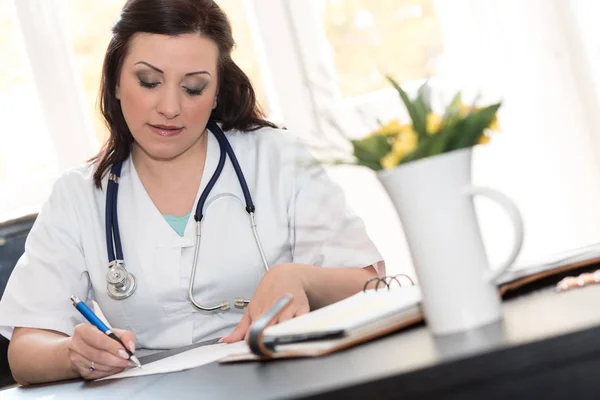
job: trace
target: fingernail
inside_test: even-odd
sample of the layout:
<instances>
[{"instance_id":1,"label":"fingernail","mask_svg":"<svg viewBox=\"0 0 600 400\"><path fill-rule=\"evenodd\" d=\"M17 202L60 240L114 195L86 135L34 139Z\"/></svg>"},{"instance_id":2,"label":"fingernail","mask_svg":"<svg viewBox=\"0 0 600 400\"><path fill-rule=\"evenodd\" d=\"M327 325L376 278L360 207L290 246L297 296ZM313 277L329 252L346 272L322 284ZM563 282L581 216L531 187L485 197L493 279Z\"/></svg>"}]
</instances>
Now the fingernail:
<instances>
[{"instance_id":1,"label":"fingernail","mask_svg":"<svg viewBox=\"0 0 600 400\"><path fill-rule=\"evenodd\" d=\"M120 349L118 350L118 354L121 358L125 359L129 359L129 355L127 353L124 349Z\"/></svg>"},{"instance_id":2,"label":"fingernail","mask_svg":"<svg viewBox=\"0 0 600 400\"><path fill-rule=\"evenodd\" d=\"M133 341L129 341L129 349L133 354L135 351L135 343Z\"/></svg>"},{"instance_id":3,"label":"fingernail","mask_svg":"<svg viewBox=\"0 0 600 400\"><path fill-rule=\"evenodd\" d=\"M217 343L223 343L225 337L221 337L218 341Z\"/></svg>"}]
</instances>

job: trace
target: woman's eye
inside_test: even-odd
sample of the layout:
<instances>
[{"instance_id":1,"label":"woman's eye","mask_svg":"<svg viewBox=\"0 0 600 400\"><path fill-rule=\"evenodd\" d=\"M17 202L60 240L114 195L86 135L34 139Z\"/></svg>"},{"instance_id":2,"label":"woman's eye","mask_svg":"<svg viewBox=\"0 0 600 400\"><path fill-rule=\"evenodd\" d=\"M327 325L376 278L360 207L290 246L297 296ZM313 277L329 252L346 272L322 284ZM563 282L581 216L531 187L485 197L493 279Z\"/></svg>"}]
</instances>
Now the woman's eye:
<instances>
[{"instance_id":1,"label":"woman's eye","mask_svg":"<svg viewBox=\"0 0 600 400\"><path fill-rule=\"evenodd\" d=\"M188 95L195 96L201 95L203 91L203 89L197 89L189 88L185 88L186 91Z\"/></svg>"},{"instance_id":2,"label":"woman's eye","mask_svg":"<svg viewBox=\"0 0 600 400\"><path fill-rule=\"evenodd\" d=\"M159 82L148 82L141 80L139 80L139 82L140 86L151 89L156 87L157 85L158 87Z\"/></svg>"}]
</instances>

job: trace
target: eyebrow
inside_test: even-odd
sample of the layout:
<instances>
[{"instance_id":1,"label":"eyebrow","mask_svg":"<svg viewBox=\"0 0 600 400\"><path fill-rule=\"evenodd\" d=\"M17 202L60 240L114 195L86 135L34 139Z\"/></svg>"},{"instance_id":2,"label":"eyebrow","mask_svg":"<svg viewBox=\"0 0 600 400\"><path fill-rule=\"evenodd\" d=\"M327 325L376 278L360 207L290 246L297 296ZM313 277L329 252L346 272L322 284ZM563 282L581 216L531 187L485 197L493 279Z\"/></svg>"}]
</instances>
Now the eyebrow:
<instances>
[{"instance_id":1,"label":"eyebrow","mask_svg":"<svg viewBox=\"0 0 600 400\"><path fill-rule=\"evenodd\" d=\"M140 61L133 65L136 65L141 64L145 65L159 73L164 74L164 72L160 69L148 63L143 61ZM195 75L204 74L211 76L211 74L207 71L196 71L194 72L187 73L183 76L191 76Z\"/></svg>"}]
</instances>

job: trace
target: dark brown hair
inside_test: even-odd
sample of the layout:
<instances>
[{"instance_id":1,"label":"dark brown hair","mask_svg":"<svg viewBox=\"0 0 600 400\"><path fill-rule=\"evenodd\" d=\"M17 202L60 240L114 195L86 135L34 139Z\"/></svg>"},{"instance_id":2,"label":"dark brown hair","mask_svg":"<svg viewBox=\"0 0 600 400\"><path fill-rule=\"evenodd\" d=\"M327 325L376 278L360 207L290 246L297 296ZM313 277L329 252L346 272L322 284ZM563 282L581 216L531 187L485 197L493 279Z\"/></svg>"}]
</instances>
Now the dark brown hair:
<instances>
[{"instance_id":1,"label":"dark brown hair","mask_svg":"<svg viewBox=\"0 0 600 400\"><path fill-rule=\"evenodd\" d=\"M212 40L218 46L219 52L218 68L219 100L211 115L213 119L221 123L224 131L235 129L243 131L254 130L264 127L276 127L273 123L267 121L257 102L254 90L247 75L232 60L231 53L235 44L230 23L226 15L213 0L128 0L112 30L112 38L108 46L103 66L99 97L100 109L109 130L110 135L99 154L89 161L98 165L93 177L96 187L100 188L102 179L112 164L125 160L130 154L133 138L124 118L119 101L116 97L116 89L124 60L133 35L140 32L173 36L192 33L197 33Z\"/></svg>"}]
</instances>

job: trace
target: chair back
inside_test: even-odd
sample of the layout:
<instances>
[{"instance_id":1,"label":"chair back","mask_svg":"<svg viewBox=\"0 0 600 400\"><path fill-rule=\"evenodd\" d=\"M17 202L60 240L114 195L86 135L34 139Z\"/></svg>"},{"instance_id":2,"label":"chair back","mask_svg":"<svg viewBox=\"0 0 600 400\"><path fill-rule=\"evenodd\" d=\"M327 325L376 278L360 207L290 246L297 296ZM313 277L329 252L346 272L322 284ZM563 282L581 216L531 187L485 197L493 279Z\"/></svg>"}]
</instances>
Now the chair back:
<instances>
[{"instance_id":1,"label":"chair back","mask_svg":"<svg viewBox=\"0 0 600 400\"><path fill-rule=\"evenodd\" d=\"M1 299L10 276L18 260L24 252L25 241L29 232L35 221L37 215L32 215L3 223L0 224L0 299ZM7 355L9 340L0 335L0 387L10 385L15 383L9 368Z\"/></svg>"}]
</instances>

